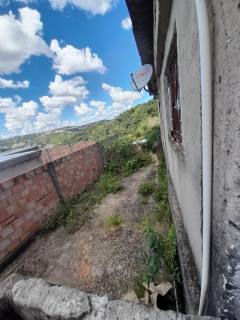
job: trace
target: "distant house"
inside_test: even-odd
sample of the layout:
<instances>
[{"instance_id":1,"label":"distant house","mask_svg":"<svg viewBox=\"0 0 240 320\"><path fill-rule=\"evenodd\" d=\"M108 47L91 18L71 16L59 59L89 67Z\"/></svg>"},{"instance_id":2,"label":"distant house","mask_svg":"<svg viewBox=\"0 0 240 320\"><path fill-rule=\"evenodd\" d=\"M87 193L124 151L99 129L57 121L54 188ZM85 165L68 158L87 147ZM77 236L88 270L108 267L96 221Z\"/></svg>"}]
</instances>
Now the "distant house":
<instances>
[{"instance_id":1,"label":"distant house","mask_svg":"<svg viewBox=\"0 0 240 320\"><path fill-rule=\"evenodd\" d=\"M161 123L161 136L169 173L169 195L174 218L177 228L179 255L183 276L186 305L189 312L198 312L221 317L225 319L240 319L240 3L236 0L126 0L133 26L133 30L142 64L148 63L154 66L154 74L148 86L150 93L158 99Z\"/></svg>"}]
</instances>

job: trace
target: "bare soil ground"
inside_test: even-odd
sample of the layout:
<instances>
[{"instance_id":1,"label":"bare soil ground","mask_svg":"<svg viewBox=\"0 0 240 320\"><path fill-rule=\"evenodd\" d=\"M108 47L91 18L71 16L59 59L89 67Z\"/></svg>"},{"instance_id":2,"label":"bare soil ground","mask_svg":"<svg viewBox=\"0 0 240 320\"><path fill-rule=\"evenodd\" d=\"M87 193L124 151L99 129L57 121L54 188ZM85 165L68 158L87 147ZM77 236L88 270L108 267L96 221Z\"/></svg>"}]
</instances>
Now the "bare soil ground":
<instances>
[{"instance_id":1,"label":"bare soil ground","mask_svg":"<svg viewBox=\"0 0 240 320\"><path fill-rule=\"evenodd\" d=\"M131 289L134 277L144 271L144 243L140 224L143 218L152 214L154 207L154 200L150 197L148 203L144 204L137 192L140 185L143 181L155 179L156 171L156 164L152 164L147 167L141 169L133 175L122 180L123 190L115 194L110 194L104 198L100 205L95 208L91 219L77 231L73 234L68 234L62 226L50 234L37 236L31 245L9 266L4 271L0 276L1 279L13 272L30 276L41 277L52 283L64 285L71 287L76 287L83 291L95 293L101 295L107 294L110 298L114 299L119 298ZM123 221L122 225L116 230L108 226L104 223L107 217L113 213L122 215Z\"/></svg>"}]
</instances>

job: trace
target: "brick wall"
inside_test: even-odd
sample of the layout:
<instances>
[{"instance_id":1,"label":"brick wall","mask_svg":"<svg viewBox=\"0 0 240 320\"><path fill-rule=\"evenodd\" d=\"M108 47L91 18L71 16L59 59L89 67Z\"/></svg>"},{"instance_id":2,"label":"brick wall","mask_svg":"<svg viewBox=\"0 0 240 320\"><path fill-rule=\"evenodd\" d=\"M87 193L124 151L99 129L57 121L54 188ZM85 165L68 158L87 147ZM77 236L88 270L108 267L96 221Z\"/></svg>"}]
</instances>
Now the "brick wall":
<instances>
[{"instance_id":1,"label":"brick wall","mask_svg":"<svg viewBox=\"0 0 240 320\"><path fill-rule=\"evenodd\" d=\"M43 155L46 163L30 171L24 173L14 178L0 183L0 263L37 231L42 220L53 213L57 206L61 197L67 199L76 194L80 193L96 180L100 174L103 166L101 153L97 144L92 141L87 143L61 147L59 149L55 148L52 153L49 149L47 154L44 150ZM57 159L51 162L48 157L50 153L51 158Z\"/></svg>"},{"instance_id":2,"label":"brick wall","mask_svg":"<svg viewBox=\"0 0 240 320\"><path fill-rule=\"evenodd\" d=\"M92 145L96 144L95 143L94 141L82 141L80 142L75 144L69 145L58 146L48 149L43 149L41 153L41 158L43 162L43 163L47 163L51 161L55 160L70 154L73 152L78 151L85 148L86 147Z\"/></svg>"}]
</instances>

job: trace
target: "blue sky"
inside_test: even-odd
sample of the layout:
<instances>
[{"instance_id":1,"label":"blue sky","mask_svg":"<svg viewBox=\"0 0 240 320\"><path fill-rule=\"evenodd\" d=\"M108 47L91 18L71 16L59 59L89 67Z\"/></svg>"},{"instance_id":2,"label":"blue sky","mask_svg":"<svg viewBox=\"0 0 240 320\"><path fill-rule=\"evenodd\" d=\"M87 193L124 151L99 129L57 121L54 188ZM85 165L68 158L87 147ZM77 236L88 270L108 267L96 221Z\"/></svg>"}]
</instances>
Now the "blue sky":
<instances>
[{"instance_id":1,"label":"blue sky","mask_svg":"<svg viewBox=\"0 0 240 320\"><path fill-rule=\"evenodd\" d=\"M67 125L77 125L113 117L149 98L131 90L129 74L139 68L140 62L131 28L131 23L124 0L0 0L0 137L5 137L48 130L57 127Z\"/></svg>"}]
</instances>

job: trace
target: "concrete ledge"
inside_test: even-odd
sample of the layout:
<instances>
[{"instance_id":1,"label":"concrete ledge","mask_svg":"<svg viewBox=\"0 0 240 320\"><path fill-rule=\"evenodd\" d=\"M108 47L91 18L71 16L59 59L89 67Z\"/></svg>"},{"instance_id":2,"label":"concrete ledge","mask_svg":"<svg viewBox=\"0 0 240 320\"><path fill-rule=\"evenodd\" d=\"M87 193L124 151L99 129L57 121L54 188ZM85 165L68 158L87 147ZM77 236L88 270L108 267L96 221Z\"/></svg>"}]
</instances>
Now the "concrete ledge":
<instances>
[{"instance_id":1,"label":"concrete ledge","mask_svg":"<svg viewBox=\"0 0 240 320\"><path fill-rule=\"evenodd\" d=\"M27 279L17 275L12 275L0 284L0 319L7 319L7 313L12 311L23 320L73 320L77 319L88 320L159 320L211 320L216 319L211 317L200 317L189 315L177 314L172 311L164 311L139 304L133 304L123 301L109 301L106 296L100 297L82 292L77 289L55 285L51 285L41 279L31 278Z\"/></svg>"}]
</instances>

